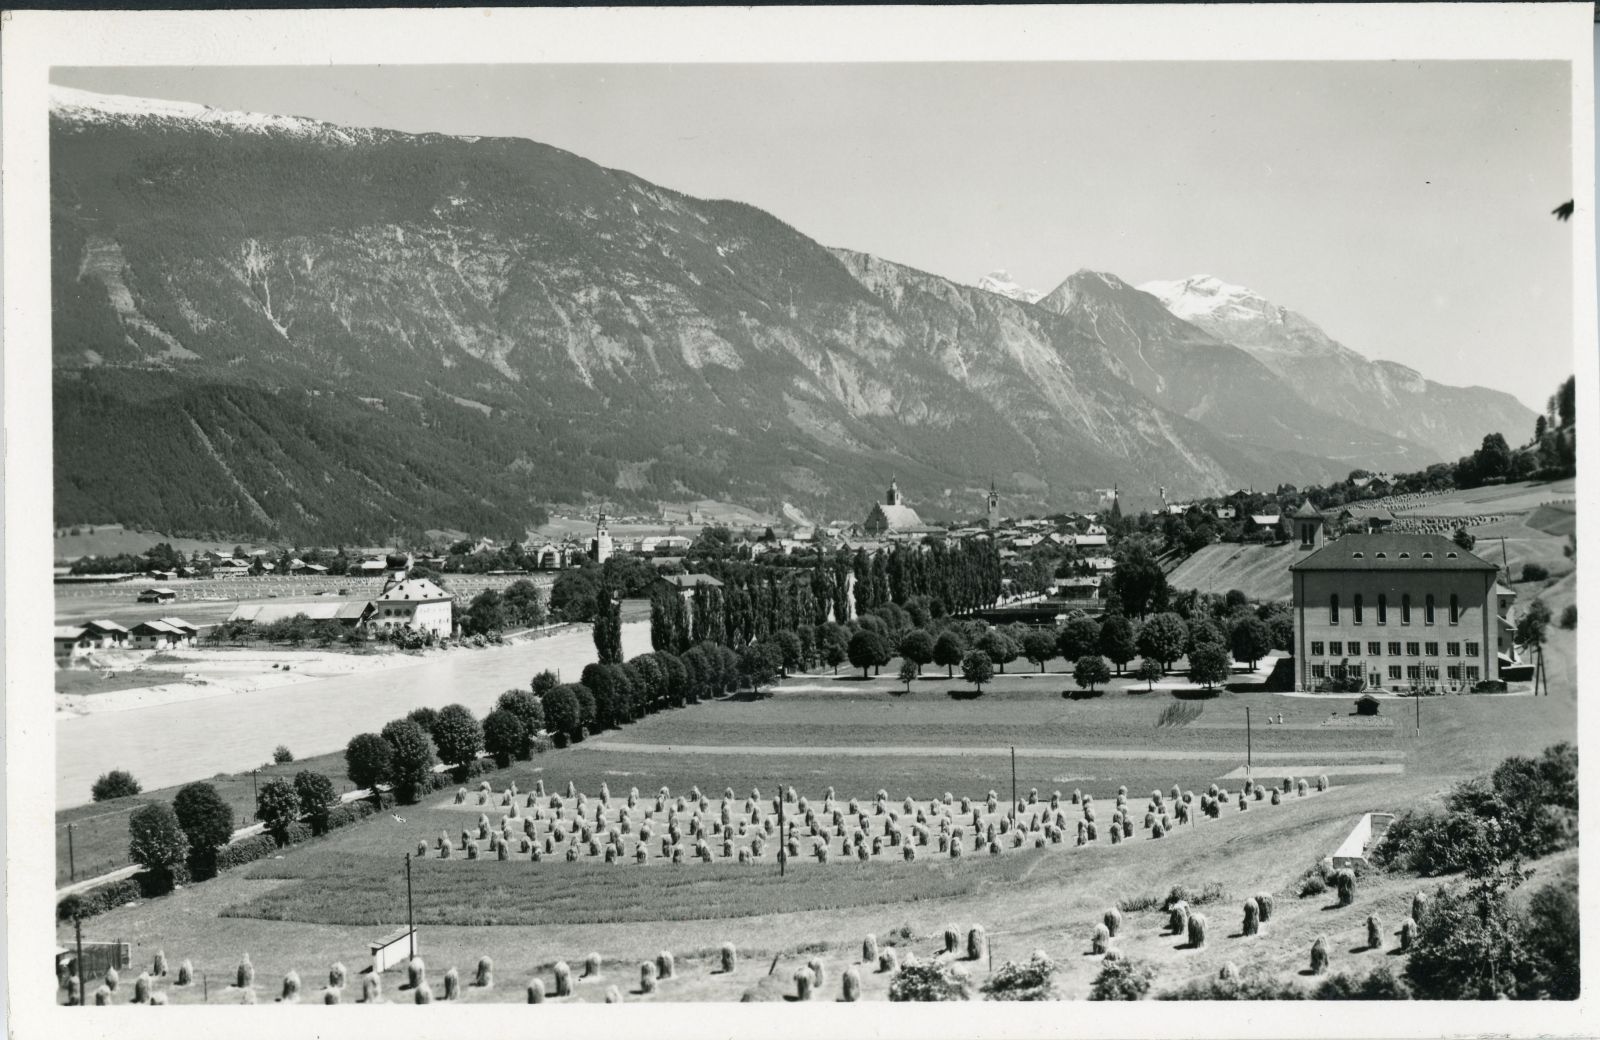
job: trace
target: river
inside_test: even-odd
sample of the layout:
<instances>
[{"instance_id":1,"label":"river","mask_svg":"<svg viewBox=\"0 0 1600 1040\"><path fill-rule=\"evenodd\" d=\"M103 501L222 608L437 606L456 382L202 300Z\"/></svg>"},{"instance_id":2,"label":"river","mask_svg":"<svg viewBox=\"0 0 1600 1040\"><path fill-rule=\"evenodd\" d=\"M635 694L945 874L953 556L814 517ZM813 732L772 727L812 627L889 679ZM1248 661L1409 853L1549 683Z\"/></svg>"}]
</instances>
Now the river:
<instances>
[{"instance_id":1,"label":"river","mask_svg":"<svg viewBox=\"0 0 1600 1040\"><path fill-rule=\"evenodd\" d=\"M273 748L283 743L300 758L340 750L357 733L372 731L418 707L462 703L481 718L505 689L527 686L540 670L558 671L565 681L576 681L583 667L597 658L589 628L579 628L514 646L445 653L412 666L342 676L221 696L57 719L56 808L86 804L94 778L113 768L128 769L148 790L251 768L271 759ZM622 642L625 658L650 651L649 623L637 621L623 624Z\"/></svg>"}]
</instances>

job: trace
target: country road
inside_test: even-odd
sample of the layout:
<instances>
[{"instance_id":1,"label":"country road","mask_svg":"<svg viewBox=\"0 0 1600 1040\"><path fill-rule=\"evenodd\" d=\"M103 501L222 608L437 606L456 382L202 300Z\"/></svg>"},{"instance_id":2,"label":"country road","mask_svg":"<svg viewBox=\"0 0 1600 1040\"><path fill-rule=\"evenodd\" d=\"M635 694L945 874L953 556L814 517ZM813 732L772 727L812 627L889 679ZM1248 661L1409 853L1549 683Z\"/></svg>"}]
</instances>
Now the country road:
<instances>
[{"instance_id":1,"label":"country road","mask_svg":"<svg viewBox=\"0 0 1600 1040\"><path fill-rule=\"evenodd\" d=\"M514 646L452 651L409 667L349 675L217 697L57 719L56 808L65 808L89 802L92 781L113 767L130 770L147 790L245 769L269 760L276 745L285 744L300 758L338 750L355 734L376 729L416 707L462 703L481 717L505 689L528 686L533 675L543 669L557 670L565 681L576 681L583 667L596 659L590 631L585 627ZM650 651L648 621L624 622L622 640L625 657Z\"/></svg>"}]
</instances>

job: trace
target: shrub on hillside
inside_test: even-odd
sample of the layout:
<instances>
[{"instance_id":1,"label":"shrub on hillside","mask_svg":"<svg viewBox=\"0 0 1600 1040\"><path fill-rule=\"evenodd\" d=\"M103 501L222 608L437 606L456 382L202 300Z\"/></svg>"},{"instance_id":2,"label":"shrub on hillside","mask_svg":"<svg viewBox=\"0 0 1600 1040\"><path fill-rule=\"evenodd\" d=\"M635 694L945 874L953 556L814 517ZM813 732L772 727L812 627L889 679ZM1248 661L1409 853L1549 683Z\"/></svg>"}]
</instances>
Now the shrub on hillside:
<instances>
[{"instance_id":1,"label":"shrub on hillside","mask_svg":"<svg viewBox=\"0 0 1600 1040\"><path fill-rule=\"evenodd\" d=\"M1276 974L1258 966L1251 966L1237 973L1195 980L1159 994L1157 999L1190 1001L1215 1000L1247 1001L1260 1000L1305 1000L1305 992L1293 982L1280 979Z\"/></svg>"},{"instance_id":2,"label":"shrub on hillside","mask_svg":"<svg viewBox=\"0 0 1600 1040\"><path fill-rule=\"evenodd\" d=\"M273 762L276 764L285 764L294 762L294 756L287 746L280 744L275 749L273 753Z\"/></svg>"},{"instance_id":3,"label":"shrub on hillside","mask_svg":"<svg viewBox=\"0 0 1600 1040\"><path fill-rule=\"evenodd\" d=\"M1559 624L1562 629L1571 630L1575 630L1577 623L1577 607L1574 603L1564 608L1560 616Z\"/></svg>"},{"instance_id":4,"label":"shrub on hillside","mask_svg":"<svg viewBox=\"0 0 1600 1040\"><path fill-rule=\"evenodd\" d=\"M57 905L57 920L70 921L76 919L85 919L140 899L142 894L138 882L132 879L124 879L64 897Z\"/></svg>"},{"instance_id":5,"label":"shrub on hillside","mask_svg":"<svg viewBox=\"0 0 1600 1040\"><path fill-rule=\"evenodd\" d=\"M1402 980L1386 965L1381 965L1362 977L1340 972L1327 977L1311 993L1312 999L1325 1000L1410 1000L1411 993Z\"/></svg>"},{"instance_id":6,"label":"shrub on hillside","mask_svg":"<svg viewBox=\"0 0 1600 1040\"><path fill-rule=\"evenodd\" d=\"M1528 561L1523 564L1520 580L1524 582L1548 580L1549 576L1548 568L1536 562Z\"/></svg>"},{"instance_id":7,"label":"shrub on hillside","mask_svg":"<svg viewBox=\"0 0 1600 1040\"><path fill-rule=\"evenodd\" d=\"M1149 993L1155 972L1145 963L1124 957L1107 956L1091 985L1089 999L1098 1001L1119 1000L1132 1001L1144 999Z\"/></svg>"},{"instance_id":8,"label":"shrub on hillside","mask_svg":"<svg viewBox=\"0 0 1600 1040\"><path fill-rule=\"evenodd\" d=\"M889 985L888 998L894 1002L925 1002L970 1000L972 982L965 972L953 966L929 963L903 966L894 976Z\"/></svg>"},{"instance_id":9,"label":"shrub on hillside","mask_svg":"<svg viewBox=\"0 0 1600 1040\"><path fill-rule=\"evenodd\" d=\"M985 999L1000 1001L1037 1001L1058 999L1054 983L1056 965L1043 951L1035 951L1027 962L1019 963L1008 961L1001 965L981 988Z\"/></svg>"},{"instance_id":10,"label":"shrub on hillside","mask_svg":"<svg viewBox=\"0 0 1600 1040\"><path fill-rule=\"evenodd\" d=\"M142 792L141 784L126 770L114 769L97 778L91 788L93 801L97 802L133 796Z\"/></svg>"}]
</instances>

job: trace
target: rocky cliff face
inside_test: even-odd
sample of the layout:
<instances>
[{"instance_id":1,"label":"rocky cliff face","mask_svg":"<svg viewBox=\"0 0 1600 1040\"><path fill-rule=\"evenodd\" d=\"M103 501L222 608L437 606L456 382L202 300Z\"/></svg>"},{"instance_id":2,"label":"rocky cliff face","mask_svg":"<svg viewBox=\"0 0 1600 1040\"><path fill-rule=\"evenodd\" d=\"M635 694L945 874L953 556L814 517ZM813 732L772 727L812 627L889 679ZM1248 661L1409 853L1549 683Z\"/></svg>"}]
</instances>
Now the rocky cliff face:
<instances>
[{"instance_id":1,"label":"rocky cliff face","mask_svg":"<svg viewBox=\"0 0 1600 1040\"><path fill-rule=\"evenodd\" d=\"M1175 387L1211 361L1169 371L1162 390L1130 366L1127 344L1098 333L1084 309L1063 314L818 243L748 204L693 199L536 142L349 130L307 121L71 94L51 114L57 519L139 522L163 529L351 541L432 527L518 532L540 503L604 500L626 505L716 497L772 507L785 500L835 516L863 511L892 472L926 513L974 512L992 476L1020 507L1069 504L1095 487L1163 484L1179 493L1342 475L1351 464L1312 443L1237 435L1228 401L1210 407Z\"/></svg>"},{"instance_id":2,"label":"rocky cliff face","mask_svg":"<svg viewBox=\"0 0 1600 1040\"><path fill-rule=\"evenodd\" d=\"M1398 470L1422 467L1438 459L1421 445L1375 431L1320 408L1252 354L1174 315L1155 297L1108 273L1079 271L1038 302L1043 307L1063 315L1077 332L1104 345L1119 360L1121 376L1155 401L1230 438L1268 448L1285 448L1347 461L1352 464Z\"/></svg>"},{"instance_id":3,"label":"rocky cliff face","mask_svg":"<svg viewBox=\"0 0 1600 1040\"><path fill-rule=\"evenodd\" d=\"M1435 457L1425 461L1453 460L1478 448L1485 434L1498 431L1521 436L1532 429L1535 414L1507 393L1482 387L1454 387L1428 380L1411 368L1392 362L1371 360L1336 341L1308 319L1249 290L1205 275L1177 281L1149 283L1141 287L1161 300L1174 315L1250 353L1287 382L1302 397L1319 409L1371 430L1380 431L1424 446Z\"/></svg>"}]
</instances>

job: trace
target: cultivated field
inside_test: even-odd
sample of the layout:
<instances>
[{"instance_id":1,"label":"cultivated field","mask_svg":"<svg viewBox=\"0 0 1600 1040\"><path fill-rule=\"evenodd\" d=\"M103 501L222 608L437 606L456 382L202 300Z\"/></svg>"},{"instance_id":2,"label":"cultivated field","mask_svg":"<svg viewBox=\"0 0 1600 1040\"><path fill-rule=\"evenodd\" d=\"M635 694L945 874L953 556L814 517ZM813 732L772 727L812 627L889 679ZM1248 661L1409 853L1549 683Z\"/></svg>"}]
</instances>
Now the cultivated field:
<instances>
[{"instance_id":1,"label":"cultivated field","mask_svg":"<svg viewBox=\"0 0 1600 1040\"><path fill-rule=\"evenodd\" d=\"M1525 599L1538 592L1539 584L1520 585L1524 563L1542 564L1554 578L1572 572L1574 563L1564 552L1575 526L1574 480L1549 483L1525 482L1453 492L1410 500L1394 509L1396 517L1409 521L1436 519L1448 526L1474 517L1497 516L1503 519L1470 524L1469 530L1478 539L1473 552L1492 563L1505 565ZM1167 576L1172 587L1221 594L1236 588L1260 600L1286 600L1293 594L1288 567L1298 551L1293 545L1221 543L1203 547L1177 565Z\"/></svg>"},{"instance_id":2,"label":"cultivated field","mask_svg":"<svg viewBox=\"0 0 1600 1040\"><path fill-rule=\"evenodd\" d=\"M521 1001L533 975L553 993L557 960L579 975L588 952L603 955L600 978L576 983L571 999L598 1000L615 984L627 1000L784 999L795 970L815 955L828 962L821 998L837 999L840 971L859 960L865 934L923 958L940 955L945 927L984 926L996 963L1042 948L1058 961L1063 995L1082 998L1100 962L1088 943L1095 924L1117 901L1214 884L1210 940L1200 950L1165 932L1165 914L1131 910L1113 947L1155 963L1158 989L1218 971L1224 962L1265 965L1291 978L1304 969L1312 938L1326 936L1338 971L1393 964L1391 933L1379 949L1365 949L1365 917L1376 912L1392 933L1413 893L1430 881L1364 878L1354 906L1294 897L1298 875L1337 845L1361 812L1417 805L1512 753L1531 753L1575 734L1570 632L1555 632L1551 650L1553 698L1470 696L1425 699L1419 734L1411 701L1386 700L1378 720L1352 718L1349 697L1283 697L1246 687L1198 700L1180 691L1129 692L1125 683L1098 697L1071 699L1066 675L1003 677L973 700L959 681L928 677L905 696L896 682L800 675L765 698L737 697L671 711L491 775L492 803L478 806L474 784L460 806L452 789L166 898L118 909L90 922L93 938L131 937L139 963L161 949L206 973L211 1002L239 1002L244 992L227 987L243 950L252 955L258 999L271 1001L290 967L305 978L311 1000L333 961L361 970L366 942L404 922L404 855L427 845L412 871L422 950L435 992L446 967L461 970L463 999ZM1255 775L1262 780L1329 775L1327 793L1220 805L1220 817L1177 826L1157 841L1143 825L1150 793L1242 787L1245 707L1251 708ZM799 854L780 878L771 843L751 862L738 862L756 832L745 803L759 787L761 821L788 784L818 813L832 786L828 863L818 862L806 824ZM610 864L583 844L569 862L572 784L591 817L604 783L610 788L605 820L629 854ZM984 831L1006 811L1013 743L1024 821L1039 814L1041 830L992 853L973 849L972 807ZM479 835L479 813L501 834L502 795L514 782L519 804L505 861L481 838L479 859L464 859L461 831ZM1277 910L1261 936L1240 935L1240 902L1256 892L1274 893ZM640 993L638 964L666 949L675 955L676 977ZM697 785L709 800L700 814L711 862L693 858L692 809L675 807ZM1133 810L1133 838L1111 846L1106 829L1121 785ZM1037 847L1047 809L1027 803L1033 787L1044 804L1061 791L1062 840ZM1073 790L1090 795L1101 831L1078 847ZM683 833L684 863L661 862L668 807ZM942 817L964 827L962 857L937 851ZM566 834L545 856L553 792L563 796ZM734 850L722 856L720 801L731 787ZM887 976L862 966L862 999L882 999ZM482 955L496 963L495 988L467 986ZM653 815L645 865L635 861L645 805ZM884 839L890 810L917 858ZM401 973L383 978L385 999L410 1001ZM541 860L519 848L532 809ZM619 810L633 787L641 796L623 836ZM868 820L831 822L853 797ZM720 970L721 943L738 948L734 971ZM842 854L859 827L869 853ZM177 1003L201 999L201 992L168 988ZM1567 868L1559 857L1538 867L1542 878ZM980 982L991 966L986 957L967 965ZM439 837L448 834L453 855L440 859ZM930 843L916 844L919 811ZM654 810L659 787L672 799Z\"/></svg>"},{"instance_id":3,"label":"cultivated field","mask_svg":"<svg viewBox=\"0 0 1600 1040\"><path fill-rule=\"evenodd\" d=\"M1218 543L1203 547L1182 561L1167 576L1170 586L1180 589L1197 589L1203 592L1222 594L1236 588L1258 601L1286 601L1293 594L1288 565L1294 561L1295 547L1288 544L1278 545Z\"/></svg>"}]
</instances>

